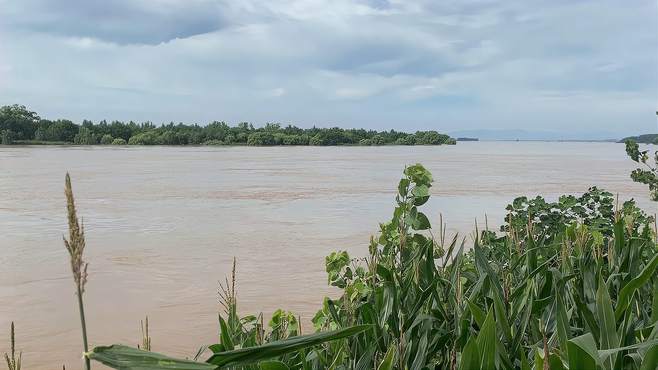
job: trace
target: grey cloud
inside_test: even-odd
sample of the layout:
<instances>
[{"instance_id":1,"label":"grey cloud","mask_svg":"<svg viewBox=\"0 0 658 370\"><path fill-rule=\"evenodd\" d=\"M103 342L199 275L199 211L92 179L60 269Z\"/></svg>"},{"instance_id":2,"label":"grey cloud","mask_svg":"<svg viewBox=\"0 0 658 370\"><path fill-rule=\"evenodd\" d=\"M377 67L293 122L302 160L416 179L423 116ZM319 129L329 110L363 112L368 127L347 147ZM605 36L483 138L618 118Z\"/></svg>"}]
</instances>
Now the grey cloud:
<instances>
[{"instance_id":1,"label":"grey cloud","mask_svg":"<svg viewBox=\"0 0 658 370\"><path fill-rule=\"evenodd\" d=\"M0 104L20 103L28 105L47 117L93 118L207 122L216 119L261 122L274 121L293 122L303 126L331 124L383 128L448 130L471 127L526 127L537 129L571 128L645 131L655 127L655 117L650 113L658 99L656 4L652 1L636 1L632 7L614 0L576 1L360 0L268 0L215 1L205 0L122 0L110 2L88 1L0 0Z\"/></svg>"},{"instance_id":2,"label":"grey cloud","mask_svg":"<svg viewBox=\"0 0 658 370\"><path fill-rule=\"evenodd\" d=\"M61 1L41 0L19 0L5 3L0 13L10 27L36 32L83 38L93 38L120 44L156 44L178 38L183 38L215 31L227 26L228 20L222 16L222 8L218 2L207 0L188 0L180 2L169 1L127 0L108 1L104 0L65 0Z\"/></svg>"}]
</instances>

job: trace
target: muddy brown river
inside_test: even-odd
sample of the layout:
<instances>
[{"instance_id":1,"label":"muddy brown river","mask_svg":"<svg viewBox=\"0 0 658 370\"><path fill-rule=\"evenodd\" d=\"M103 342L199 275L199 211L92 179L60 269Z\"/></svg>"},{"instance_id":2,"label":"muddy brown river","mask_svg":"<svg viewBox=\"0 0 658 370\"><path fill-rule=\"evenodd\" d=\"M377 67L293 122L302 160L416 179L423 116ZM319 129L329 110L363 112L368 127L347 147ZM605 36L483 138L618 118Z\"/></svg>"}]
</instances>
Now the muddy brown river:
<instances>
[{"instance_id":1,"label":"muddy brown river","mask_svg":"<svg viewBox=\"0 0 658 370\"><path fill-rule=\"evenodd\" d=\"M91 345L118 343L135 345L141 341L140 319L149 316L153 350L173 355L193 356L200 345L217 342L217 283L230 273L232 257L237 257L237 288L240 313L270 313L278 307L297 312L308 323L326 295L336 294L325 284L324 255L343 248L358 256L367 252L368 238L392 214L396 185L405 164L422 163L434 174L433 197L424 208L436 227L441 212L451 232L470 233L476 219L483 228L485 213L492 229L503 219L505 205L517 195L543 195L553 200L560 194L585 192L590 185L597 185L626 198L634 197L648 212L656 213L656 205L649 202L646 189L628 179L635 164L626 158L622 143L462 142L455 146L427 147L99 147L0 147L0 352L7 350L10 321L16 321L18 346L23 352L23 367L33 370L81 367L81 343L74 287L62 238L67 231L63 187L66 170L71 174L79 212L86 226L89 281L85 298Z\"/></svg>"}]
</instances>

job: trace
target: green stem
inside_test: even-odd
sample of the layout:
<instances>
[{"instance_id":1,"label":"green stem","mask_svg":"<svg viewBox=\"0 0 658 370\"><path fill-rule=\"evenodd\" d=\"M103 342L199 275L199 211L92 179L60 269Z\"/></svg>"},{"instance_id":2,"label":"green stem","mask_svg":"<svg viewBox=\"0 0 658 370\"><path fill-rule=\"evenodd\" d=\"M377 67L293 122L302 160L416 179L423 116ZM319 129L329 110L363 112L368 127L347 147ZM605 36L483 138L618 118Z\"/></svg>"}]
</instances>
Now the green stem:
<instances>
[{"instance_id":1,"label":"green stem","mask_svg":"<svg viewBox=\"0 0 658 370\"><path fill-rule=\"evenodd\" d=\"M90 360L87 356L88 350L88 345L86 325L85 315L84 310L82 294L82 289L78 284L77 289L77 293L78 301L81 326L83 341L85 365L85 370L90 370Z\"/></svg>"}]
</instances>

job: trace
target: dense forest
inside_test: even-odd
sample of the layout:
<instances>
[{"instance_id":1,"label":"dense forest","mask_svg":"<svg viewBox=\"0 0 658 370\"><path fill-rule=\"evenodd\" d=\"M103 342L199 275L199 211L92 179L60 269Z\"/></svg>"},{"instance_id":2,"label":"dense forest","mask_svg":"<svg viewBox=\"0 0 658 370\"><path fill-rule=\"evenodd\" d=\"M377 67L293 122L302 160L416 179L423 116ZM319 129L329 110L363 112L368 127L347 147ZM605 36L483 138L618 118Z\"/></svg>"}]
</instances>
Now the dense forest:
<instances>
[{"instance_id":1,"label":"dense forest","mask_svg":"<svg viewBox=\"0 0 658 370\"><path fill-rule=\"evenodd\" d=\"M432 145L455 144L455 140L449 136L435 131L419 131L412 133L393 131L379 131L361 129L325 128L314 127L306 129L289 125L284 127L276 123L270 123L258 128L246 122L231 126L224 122L215 121L205 126L196 124L170 123L157 126L150 122L139 123L114 121L110 122L103 120L97 123L85 119L80 125L66 119L48 120L41 117L20 104L0 107L0 136L4 145L19 144L138 145L242 145L261 146L284 145L314 145L323 146L346 145Z\"/></svg>"}]
</instances>

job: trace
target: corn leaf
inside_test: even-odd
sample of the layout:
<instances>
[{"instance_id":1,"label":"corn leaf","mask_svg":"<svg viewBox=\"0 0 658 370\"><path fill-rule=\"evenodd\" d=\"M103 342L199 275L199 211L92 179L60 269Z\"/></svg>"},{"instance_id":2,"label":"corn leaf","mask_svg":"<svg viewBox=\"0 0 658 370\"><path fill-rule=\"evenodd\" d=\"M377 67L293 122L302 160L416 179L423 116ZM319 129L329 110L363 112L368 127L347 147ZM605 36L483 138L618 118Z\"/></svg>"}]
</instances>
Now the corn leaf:
<instances>
[{"instance_id":1,"label":"corn leaf","mask_svg":"<svg viewBox=\"0 0 658 370\"><path fill-rule=\"evenodd\" d=\"M171 358L161 354L142 350L122 345L113 345L109 346L101 346L94 348L91 352L87 354L88 358L99 362L109 367L120 370L159 370L163 369L176 370L212 370L217 368L217 366L201 362Z\"/></svg>"},{"instance_id":2,"label":"corn leaf","mask_svg":"<svg viewBox=\"0 0 658 370\"><path fill-rule=\"evenodd\" d=\"M293 337L285 340L272 342L256 347L243 348L230 351L215 353L206 362L219 366L247 364L273 358L308 347L320 344L326 342L341 339L360 333L370 328L370 325L362 325L333 331L321 332L308 335Z\"/></svg>"}]
</instances>

